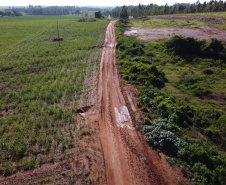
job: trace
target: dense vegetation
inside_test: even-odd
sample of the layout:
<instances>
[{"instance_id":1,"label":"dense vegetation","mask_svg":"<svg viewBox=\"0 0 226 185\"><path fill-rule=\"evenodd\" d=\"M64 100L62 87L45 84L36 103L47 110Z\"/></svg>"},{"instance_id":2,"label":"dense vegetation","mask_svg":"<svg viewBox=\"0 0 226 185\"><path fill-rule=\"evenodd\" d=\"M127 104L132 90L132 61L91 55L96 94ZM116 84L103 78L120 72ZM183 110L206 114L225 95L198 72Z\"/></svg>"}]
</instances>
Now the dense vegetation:
<instances>
[{"instance_id":1,"label":"dense vegetation","mask_svg":"<svg viewBox=\"0 0 226 185\"><path fill-rule=\"evenodd\" d=\"M216 80L223 84L225 80L226 54L226 50L223 43L215 39L208 43L204 41L198 41L192 38L186 38L179 36L175 36L170 39L148 42L138 40L134 37L124 36L124 30L131 26L129 22L121 19L117 24L117 50L118 66L122 77L139 88L140 94L139 105L145 116L143 125L147 142L152 146L161 150L172 157L169 160L170 164L178 164L196 184L225 184L226 164L225 146L226 126L225 97L219 100L218 104L214 104L199 101L199 98L205 98L209 94L219 93L218 85L212 82ZM172 77L170 71L177 77L175 83L171 83ZM176 89L180 92L180 96L173 91L169 91L169 87ZM187 167L191 170L186 172ZM136 126L140 129L141 125ZM194 99L198 101L193 102Z\"/></svg>"},{"instance_id":2,"label":"dense vegetation","mask_svg":"<svg viewBox=\"0 0 226 185\"><path fill-rule=\"evenodd\" d=\"M6 16L23 16L23 14L19 12L16 12L15 10L13 11L0 11L0 17L3 16L1 17Z\"/></svg>"},{"instance_id":3,"label":"dense vegetation","mask_svg":"<svg viewBox=\"0 0 226 185\"><path fill-rule=\"evenodd\" d=\"M129 15L134 17L135 18L143 16L158 15L172 14L191 13L213 12L217 12L226 11L226 3L221 0L217 1L212 0L208 2L204 2L203 4L198 1L197 2L192 4L188 3L189 4L183 3L177 3L171 6L169 6L166 2L166 6L159 6L155 4L146 5L142 5L140 4L137 6L127 6L128 14ZM111 16L116 18L120 17L120 12L123 7L115 7L111 12Z\"/></svg>"},{"instance_id":4,"label":"dense vegetation","mask_svg":"<svg viewBox=\"0 0 226 185\"><path fill-rule=\"evenodd\" d=\"M27 7L16 7L5 9L4 9L3 13L5 12L12 13L16 11L17 12L22 12L29 15L70 15L83 16L87 17L91 15L90 13L92 13L92 17L95 11L102 11L102 14L106 16L108 16L110 12L111 8L104 8L86 7L67 6L51 6L45 7L38 5L36 6L30 5Z\"/></svg>"},{"instance_id":5,"label":"dense vegetation","mask_svg":"<svg viewBox=\"0 0 226 185\"><path fill-rule=\"evenodd\" d=\"M0 174L8 175L20 170L26 170L31 169L40 164L52 161L57 158L64 159L66 149L73 147L76 127L75 113L78 107L94 103L91 97L90 93L96 85L98 70L100 49L94 46L103 44L105 29L108 22L107 20L98 20L94 22L79 22L74 18L62 16L61 17L37 16L26 16L22 17L11 17L0 19L1 40L0 47L0 155ZM64 40L60 42L54 42L53 39L57 37L56 21L58 21L60 37Z\"/></svg>"}]
</instances>

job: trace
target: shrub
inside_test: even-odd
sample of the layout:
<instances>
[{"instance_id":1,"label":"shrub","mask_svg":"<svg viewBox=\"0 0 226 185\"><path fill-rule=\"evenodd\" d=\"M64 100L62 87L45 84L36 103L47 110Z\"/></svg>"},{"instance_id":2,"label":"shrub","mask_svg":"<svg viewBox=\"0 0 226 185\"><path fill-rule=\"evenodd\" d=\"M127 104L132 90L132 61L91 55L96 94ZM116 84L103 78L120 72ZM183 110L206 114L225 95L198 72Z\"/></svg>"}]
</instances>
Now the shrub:
<instances>
[{"instance_id":1,"label":"shrub","mask_svg":"<svg viewBox=\"0 0 226 185\"><path fill-rule=\"evenodd\" d=\"M226 133L226 115L222 115L222 117L221 115L217 121L217 127L221 129L222 129L223 132Z\"/></svg>"},{"instance_id":2,"label":"shrub","mask_svg":"<svg viewBox=\"0 0 226 185\"><path fill-rule=\"evenodd\" d=\"M209 170L206 166L201 163L195 163L193 167L192 166L192 171L195 172L195 181L199 182L200 180L202 183L203 184L214 184L214 178L216 177L216 173L213 171Z\"/></svg>"},{"instance_id":3,"label":"shrub","mask_svg":"<svg viewBox=\"0 0 226 185\"><path fill-rule=\"evenodd\" d=\"M168 51L173 52L174 52L174 54L183 56L187 58L191 58L193 56L204 58L208 58L221 59L219 58L225 59L225 55L226 51L222 42L217 40L218 39L211 39L211 42L207 43L205 40L199 41L198 40L190 37L185 38L182 36L178 36L176 35L170 38L168 42L166 42L167 47Z\"/></svg>"},{"instance_id":4,"label":"shrub","mask_svg":"<svg viewBox=\"0 0 226 185\"><path fill-rule=\"evenodd\" d=\"M216 150L205 143L204 143L200 141L199 143L195 143L188 145L184 148L183 148L178 152L178 156L183 160L187 162L192 165L196 164L194 163L199 163L199 162L205 165L208 169L212 170L218 166L223 165L224 165L226 161L225 157L221 156Z\"/></svg>"},{"instance_id":5,"label":"shrub","mask_svg":"<svg viewBox=\"0 0 226 185\"><path fill-rule=\"evenodd\" d=\"M216 142L220 142L221 138L220 133L220 131L215 129L216 128L211 127L207 127L209 128L205 129L205 135L206 135L212 140Z\"/></svg>"},{"instance_id":6,"label":"shrub","mask_svg":"<svg viewBox=\"0 0 226 185\"><path fill-rule=\"evenodd\" d=\"M203 74L208 74L209 75L215 73L210 69L205 69L204 71L203 69Z\"/></svg>"},{"instance_id":7,"label":"shrub","mask_svg":"<svg viewBox=\"0 0 226 185\"><path fill-rule=\"evenodd\" d=\"M180 36L174 35L176 36L171 37L167 43L167 49L168 47L169 51L173 51L176 53L174 54L184 55L193 54L191 55L198 54L200 52L201 42L198 41L193 38L188 37L186 38L182 37L184 36Z\"/></svg>"},{"instance_id":8,"label":"shrub","mask_svg":"<svg viewBox=\"0 0 226 185\"><path fill-rule=\"evenodd\" d=\"M7 176L12 174L14 170L12 164L10 164L7 160L4 164L4 166L5 170L4 175Z\"/></svg>"},{"instance_id":9,"label":"shrub","mask_svg":"<svg viewBox=\"0 0 226 185\"><path fill-rule=\"evenodd\" d=\"M182 140L177 137L174 133L170 131L170 125L167 120L161 119L159 119L155 121L152 126L146 126L144 130L146 132L145 137L146 135L146 140L150 145L160 149L168 154L175 156L177 155L178 150L186 145L186 143Z\"/></svg>"}]
</instances>

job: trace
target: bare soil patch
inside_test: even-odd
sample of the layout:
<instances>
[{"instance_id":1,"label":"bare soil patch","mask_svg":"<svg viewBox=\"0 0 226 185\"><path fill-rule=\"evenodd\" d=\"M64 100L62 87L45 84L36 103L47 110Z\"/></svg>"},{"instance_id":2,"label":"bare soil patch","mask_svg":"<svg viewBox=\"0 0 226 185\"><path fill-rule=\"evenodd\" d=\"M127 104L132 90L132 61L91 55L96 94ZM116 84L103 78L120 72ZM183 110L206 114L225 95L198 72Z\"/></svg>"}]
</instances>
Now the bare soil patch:
<instances>
[{"instance_id":1,"label":"bare soil patch","mask_svg":"<svg viewBox=\"0 0 226 185\"><path fill-rule=\"evenodd\" d=\"M222 18L214 16L152 16L152 17L148 19L167 19L171 20L178 19L194 19L209 23L209 25L198 27L200 28L193 28L175 29L171 28L157 29L153 29L137 28L133 27L124 33L127 35L138 36L138 39L148 41L161 39L168 38L168 39L175 35L181 35L185 37L193 37L199 40L203 40L204 39L209 42L211 38L215 38L222 41L222 42L226 43L226 30L219 29L212 26L214 24L226 24L226 20Z\"/></svg>"},{"instance_id":2,"label":"bare soil patch","mask_svg":"<svg viewBox=\"0 0 226 185\"><path fill-rule=\"evenodd\" d=\"M203 40L204 39L209 42L212 39L210 38L215 38L222 41L222 42L226 43L226 30L223 30L216 28L208 26L203 26L198 28L194 28L188 29L190 28L180 29L165 28L163 29L151 29L137 28L133 27L124 33L127 35L138 36L138 39L143 40L149 41L154 40L163 39L167 38L168 39L175 35L181 35L185 37L193 37L199 40ZM135 32L132 30L137 30L137 33L133 33Z\"/></svg>"},{"instance_id":3,"label":"bare soil patch","mask_svg":"<svg viewBox=\"0 0 226 185\"><path fill-rule=\"evenodd\" d=\"M153 19L167 19L171 20L180 19L185 19L189 20L193 19L208 23L209 25L218 24L226 24L226 20L220 17L216 16L210 16L194 15L187 15L189 16L183 15L179 15L181 16L152 16L148 18Z\"/></svg>"}]
</instances>

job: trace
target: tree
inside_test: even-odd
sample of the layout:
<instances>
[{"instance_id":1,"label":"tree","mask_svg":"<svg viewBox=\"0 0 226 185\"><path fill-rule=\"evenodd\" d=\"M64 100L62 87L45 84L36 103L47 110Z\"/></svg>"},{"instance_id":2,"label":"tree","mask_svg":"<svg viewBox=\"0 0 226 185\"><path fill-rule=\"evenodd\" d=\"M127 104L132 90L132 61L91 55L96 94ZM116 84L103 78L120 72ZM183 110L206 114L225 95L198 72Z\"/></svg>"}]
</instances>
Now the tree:
<instances>
[{"instance_id":1,"label":"tree","mask_svg":"<svg viewBox=\"0 0 226 185\"><path fill-rule=\"evenodd\" d=\"M124 19L128 18L128 16L127 7L124 5L121 10L120 13L120 18Z\"/></svg>"},{"instance_id":2,"label":"tree","mask_svg":"<svg viewBox=\"0 0 226 185\"><path fill-rule=\"evenodd\" d=\"M136 8L134 7L131 11L131 17L132 15L135 19L136 18L138 17L138 13Z\"/></svg>"},{"instance_id":3,"label":"tree","mask_svg":"<svg viewBox=\"0 0 226 185\"><path fill-rule=\"evenodd\" d=\"M100 11L96 12L95 13L95 18L102 18L103 17Z\"/></svg>"},{"instance_id":4,"label":"tree","mask_svg":"<svg viewBox=\"0 0 226 185\"><path fill-rule=\"evenodd\" d=\"M167 2L164 7L164 14L169 14L169 7Z\"/></svg>"},{"instance_id":5,"label":"tree","mask_svg":"<svg viewBox=\"0 0 226 185\"><path fill-rule=\"evenodd\" d=\"M179 5L178 9L179 13L183 13L185 8L187 8L182 5Z\"/></svg>"}]
</instances>

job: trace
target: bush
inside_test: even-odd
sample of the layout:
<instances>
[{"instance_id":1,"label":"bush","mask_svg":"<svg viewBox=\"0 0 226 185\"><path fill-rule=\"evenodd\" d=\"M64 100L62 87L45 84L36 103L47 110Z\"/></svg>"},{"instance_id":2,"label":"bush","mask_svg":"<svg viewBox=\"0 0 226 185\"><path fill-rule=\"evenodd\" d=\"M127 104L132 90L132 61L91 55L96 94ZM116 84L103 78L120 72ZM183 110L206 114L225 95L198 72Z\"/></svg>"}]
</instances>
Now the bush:
<instances>
[{"instance_id":1,"label":"bush","mask_svg":"<svg viewBox=\"0 0 226 185\"><path fill-rule=\"evenodd\" d=\"M214 184L214 178L216 177L216 173L213 171L209 170L206 166L201 163L195 163L193 167L192 166L192 171L195 172L195 181L200 182L201 180L202 184Z\"/></svg>"},{"instance_id":2,"label":"bush","mask_svg":"<svg viewBox=\"0 0 226 185\"><path fill-rule=\"evenodd\" d=\"M217 121L217 126L218 128L222 129L222 130L226 135L226 115L222 115L222 117L221 115Z\"/></svg>"},{"instance_id":3,"label":"bush","mask_svg":"<svg viewBox=\"0 0 226 185\"><path fill-rule=\"evenodd\" d=\"M203 74L208 74L209 75L215 73L210 69L205 69L204 71L203 69Z\"/></svg>"},{"instance_id":4,"label":"bush","mask_svg":"<svg viewBox=\"0 0 226 185\"><path fill-rule=\"evenodd\" d=\"M216 150L205 143L204 143L200 141L199 143L195 143L188 145L184 148L183 148L178 152L178 156L183 160L190 164L190 165L194 165L195 163L199 163L199 162L207 166L208 169L212 170L221 165L225 165L226 159L225 157L219 154Z\"/></svg>"},{"instance_id":5,"label":"bush","mask_svg":"<svg viewBox=\"0 0 226 185\"><path fill-rule=\"evenodd\" d=\"M4 166L5 170L4 175L7 176L12 174L14 170L12 164L10 164L7 160L4 164Z\"/></svg>"},{"instance_id":6,"label":"bush","mask_svg":"<svg viewBox=\"0 0 226 185\"><path fill-rule=\"evenodd\" d=\"M170 131L170 125L167 120L161 119L159 119L155 121L152 126L146 126L144 130L146 132L145 137L146 135L146 140L150 145L160 149L168 154L175 156L177 155L178 150L186 145L186 143L182 140L177 137L174 133Z\"/></svg>"},{"instance_id":7,"label":"bush","mask_svg":"<svg viewBox=\"0 0 226 185\"><path fill-rule=\"evenodd\" d=\"M215 129L216 128L211 127L207 127L209 128L205 129L205 135L206 135L212 140L219 143L221 140L220 131Z\"/></svg>"},{"instance_id":8,"label":"bush","mask_svg":"<svg viewBox=\"0 0 226 185\"><path fill-rule=\"evenodd\" d=\"M166 42L167 47L169 52L174 52L174 54L183 56L187 58L195 57L208 58L221 59L225 59L225 55L226 51L222 42L217 40L218 39L211 39L211 42L207 43L205 40L199 41L196 39L189 37L186 38L182 36L178 36L176 35L170 38L168 42Z\"/></svg>"},{"instance_id":9,"label":"bush","mask_svg":"<svg viewBox=\"0 0 226 185\"><path fill-rule=\"evenodd\" d=\"M198 54L200 51L200 49L202 42L200 42L194 39L189 37L185 38L183 36L179 36L175 35L176 36L171 37L167 43L167 47L169 50L170 51L174 51L176 55L177 54L182 55L186 55L193 54L191 55Z\"/></svg>"}]
</instances>

